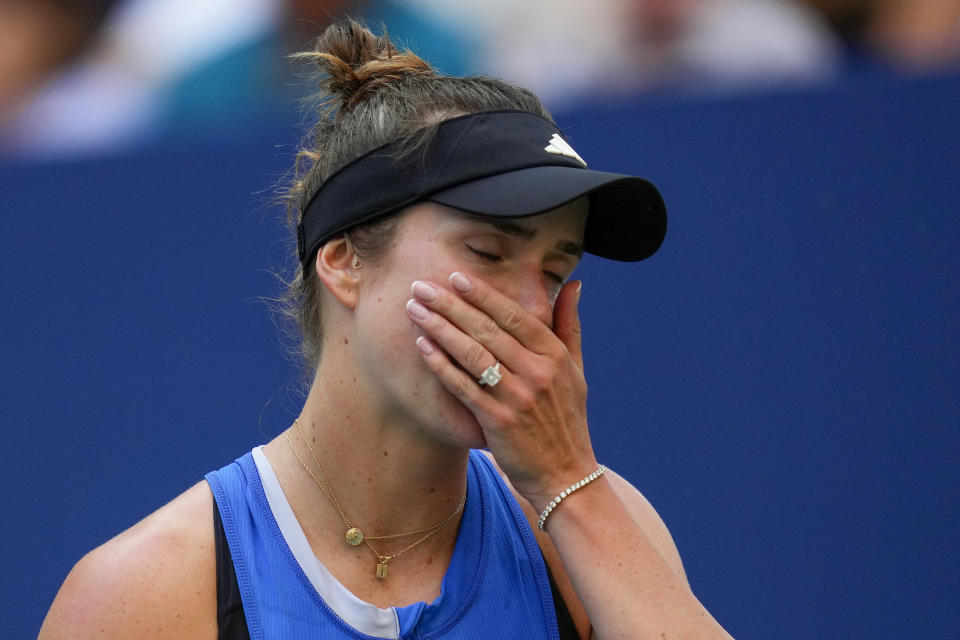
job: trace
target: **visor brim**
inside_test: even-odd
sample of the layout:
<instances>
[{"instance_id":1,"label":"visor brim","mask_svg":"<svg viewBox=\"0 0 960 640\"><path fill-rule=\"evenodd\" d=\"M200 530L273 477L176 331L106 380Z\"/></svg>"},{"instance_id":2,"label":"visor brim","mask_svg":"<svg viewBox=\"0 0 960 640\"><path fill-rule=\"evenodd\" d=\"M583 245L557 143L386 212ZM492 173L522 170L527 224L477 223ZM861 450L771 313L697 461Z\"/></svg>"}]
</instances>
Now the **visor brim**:
<instances>
[{"instance_id":1,"label":"visor brim","mask_svg":"<svg viewBox=\"0 0 960 640\"><path fill-rule=\"evenodd\" d=\"M557 208L582 196L589 196L590 202L584 242L585 250L597 256L620 261L638 261L652 255L662 243L666 229L666 209L659 192L653 184L639 177L561 166L536 166L489 176L461 184L432 194L426 199L448 206L473 213L492 217L515 218L535 215Z\"/></svg>"}]
</instances>

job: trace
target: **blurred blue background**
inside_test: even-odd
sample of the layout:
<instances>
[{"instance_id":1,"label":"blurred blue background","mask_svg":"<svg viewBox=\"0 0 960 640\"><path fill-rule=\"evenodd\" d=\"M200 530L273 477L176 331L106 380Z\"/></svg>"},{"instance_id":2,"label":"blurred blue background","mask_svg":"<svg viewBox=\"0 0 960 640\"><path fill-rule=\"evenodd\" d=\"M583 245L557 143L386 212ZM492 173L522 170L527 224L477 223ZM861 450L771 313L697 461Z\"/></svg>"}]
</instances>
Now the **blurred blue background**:
<instances>
[{"instance_id":1,"label":"blurred blue background","mask_svg":"<svg viewBox=\"0 0 960 640\"><path fill-rule=\"evenodd\" d=\"M598 457L634 482L657 507L676 539L695 593L734 637L957 638L960 627L960 514L960 286L960 75L947 69L911 74L855 55L830 76L762 86L707 83L579 94L577 99L548 101L577 151L595 168L638 173L660 185L671 215L662 251L641 264L615 264L587 257L580 269L591 426ZM139 132L92 145L9 145L0 168L3 310L0 320L3 367L1 415L9 461L1 466L3 523L0 605L8 612L4 638L33 638L64 576L82 554L126 528L217 467L284 430L299 410L299 370L287 359L266 300L280 291L273 272L287 264L289 244L271 196L291 164L302 129L291 95L281 91L213 119L164 116Z\"/></svg>"}]
</instances>

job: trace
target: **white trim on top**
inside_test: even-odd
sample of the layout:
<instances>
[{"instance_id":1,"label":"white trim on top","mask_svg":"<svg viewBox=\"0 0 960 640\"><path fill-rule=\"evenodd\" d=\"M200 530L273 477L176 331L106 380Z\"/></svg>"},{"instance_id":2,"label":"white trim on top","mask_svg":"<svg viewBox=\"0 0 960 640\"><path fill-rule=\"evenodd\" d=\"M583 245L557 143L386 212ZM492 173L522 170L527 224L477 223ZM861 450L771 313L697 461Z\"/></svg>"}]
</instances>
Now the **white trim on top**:
<instances>
[{"instance_id":1,"label":"white trim on top","mask_svg":"<svg viewBox=\"0 0 960 640\"><path fill-rule=\"evenodd\" d=\"M341 619L361 633L383 639L398 640L400 632L398 616L393 608L382 609L357 597L342 585L322 564L315 556L299 523L268 460L259 446L251 451L270 509L287 544L298 563L321 598Z\"/></svg>"}]
</instances>

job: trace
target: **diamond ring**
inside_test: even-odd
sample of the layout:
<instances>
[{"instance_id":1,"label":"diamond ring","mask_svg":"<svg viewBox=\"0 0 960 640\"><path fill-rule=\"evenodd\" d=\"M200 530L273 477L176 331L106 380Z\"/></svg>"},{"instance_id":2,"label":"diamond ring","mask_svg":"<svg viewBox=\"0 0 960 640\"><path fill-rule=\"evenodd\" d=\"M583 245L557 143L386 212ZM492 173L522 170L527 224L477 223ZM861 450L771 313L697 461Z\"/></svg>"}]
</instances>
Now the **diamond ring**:
<instances>
[{"instance_id":1,"label":"diamond ring","mask_svg":"<svg viewBox=\"0 0 960 640\"><path fill-rule=\"evenodd\" d=\"M481 375L478 382L481 386L486 385L492 388L498 384L502 378L502 374L500 372L500 364L499 361L487 368Z\"/></svg>"}]
</instances>

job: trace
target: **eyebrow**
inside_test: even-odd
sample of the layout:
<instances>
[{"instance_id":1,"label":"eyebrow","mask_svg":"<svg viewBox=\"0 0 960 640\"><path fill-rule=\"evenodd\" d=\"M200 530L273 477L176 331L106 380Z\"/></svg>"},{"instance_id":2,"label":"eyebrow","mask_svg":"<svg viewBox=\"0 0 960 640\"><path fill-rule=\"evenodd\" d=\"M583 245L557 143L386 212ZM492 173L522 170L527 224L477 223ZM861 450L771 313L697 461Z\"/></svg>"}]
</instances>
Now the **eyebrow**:
<instances>
[{"instance_id":1,"label":"eyebrow","mask_svg":"<svg viewBox=\"0 0 960 640\"><path fill-rule=\"evenodd\" d=\"M536 236L537 232L535 228L524 225L508 219L491 218L486 216L474 214L466 214L468 219L493 227L503 233L526 240L531 240ZM563 253L579 258L583 255L584 251L583 245L574 241L560 239L553 248Z\"/></svg>"}]
</instances>

